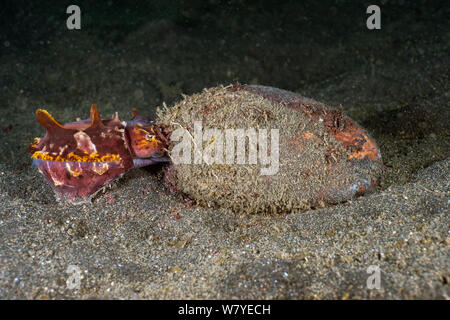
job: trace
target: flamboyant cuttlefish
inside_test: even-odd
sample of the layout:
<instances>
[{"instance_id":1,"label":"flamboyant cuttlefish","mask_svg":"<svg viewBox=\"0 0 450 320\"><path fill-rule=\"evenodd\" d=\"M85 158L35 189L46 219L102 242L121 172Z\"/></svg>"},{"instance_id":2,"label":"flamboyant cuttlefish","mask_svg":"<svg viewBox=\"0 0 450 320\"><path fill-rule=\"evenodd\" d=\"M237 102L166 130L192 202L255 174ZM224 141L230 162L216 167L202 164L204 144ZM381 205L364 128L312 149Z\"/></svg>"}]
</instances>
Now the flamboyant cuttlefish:
<instances>
[{"instance_id":1,"label":"flamboyant cuttlefish","mask_svg":"<svg viewBox=\"0 0 450 320\"><path fill-rule=\"evenodd\" d=\"M139 115L136 110L132 111L133 117L131 121L127 122L120 120L117 113L109 120L102 120L95 104L91 106L90 119L63 124L55 120L46 110L38 109L36 115L38 121L47 131L43 138L35 138L34 143L29 146L27 151L32 154L33 163L56 191L57 197L75 203L90 199L94 194L131 169L169 160L165 152L168 141L155 124L150 118Z\"/></svg>"}]
</instances>

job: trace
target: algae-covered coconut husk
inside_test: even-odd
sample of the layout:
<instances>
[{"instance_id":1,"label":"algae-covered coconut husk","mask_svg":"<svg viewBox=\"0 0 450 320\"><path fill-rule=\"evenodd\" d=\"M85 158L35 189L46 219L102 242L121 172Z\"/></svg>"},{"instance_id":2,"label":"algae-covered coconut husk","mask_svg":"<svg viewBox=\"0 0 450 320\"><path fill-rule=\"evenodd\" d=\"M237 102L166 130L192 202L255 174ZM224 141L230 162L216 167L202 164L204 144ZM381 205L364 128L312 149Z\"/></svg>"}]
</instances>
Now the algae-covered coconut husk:
<instances>
[{"instance_id":1,"label":"algae-covered coconut husk","mask_svg":"<svg viewBox=\"0 0 450 320\"><path fill-rule=\"evenodd\" d=\"M262 86L234 86L204 89L201 93L187 96L173 107L158 110L159 123L171 141L168 151L173 161L166 178L181 191L195 199L199 204L211 207L219 207L251 213L262 212L281 212L314 208L345 201L373 190L382 175L383 167L379 150L372 138L352 120L342 114L342 110L333 109L323 104L288 91Z\"/></svg>"}]
</instances>

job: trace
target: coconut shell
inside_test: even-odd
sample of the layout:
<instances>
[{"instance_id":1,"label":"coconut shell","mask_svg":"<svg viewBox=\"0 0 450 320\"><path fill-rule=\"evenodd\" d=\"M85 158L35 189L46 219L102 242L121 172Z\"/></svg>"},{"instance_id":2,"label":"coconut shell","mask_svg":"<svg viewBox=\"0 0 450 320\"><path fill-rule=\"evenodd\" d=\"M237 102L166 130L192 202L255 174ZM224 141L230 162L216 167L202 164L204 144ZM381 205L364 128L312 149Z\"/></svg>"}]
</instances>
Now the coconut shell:
<instances>
[{"instance_id":1,"label":"coconut shell","mask_svg":"<svg viewBox=\"0 0 450 320\"><path fill-rule=\"evenodd\" d=\"M168 151L174 161L166 178L179 190L196 200L199 204L211 207L229 208L235 211L252 213L263 212L282 212L315 208L346 201L374 190L383 173L383 166L379 149L369 134L341 111L324 104L288 91L264 86L235 86L209 88L200 93L185 97L173 107L158 110L158 122L170 140ZM260 152L256 163L250 163L249 155L253 152L248 141L245 151L245 163L239 164L236 160L219 162L220 158L205 158L204 151L209 148L211 155L216 156L228 148L223 145L223 151L218 147L219 143L225 144L227 139L219 140L218 136L198 138L198 133L194 129L194 121L200 121L204 135L206 129L217 129L218 134L226 129L245 129L254 128L257 133L266 128L268 145L257 144L258 152L265 149L269 157L276 154L276 144L270 139L275 136L270 129L278 129L278 169L276 173L263 174L261 169L269 166L263 163ZM173 133L180 128L189 133L183 136L193 146L190 151L191 163L180 163L179 153L174 160L174 149L183 140L175 141ZM202 152L195 163L195 152L199 153L200 147Z\"/></svg>"}]
</instances>

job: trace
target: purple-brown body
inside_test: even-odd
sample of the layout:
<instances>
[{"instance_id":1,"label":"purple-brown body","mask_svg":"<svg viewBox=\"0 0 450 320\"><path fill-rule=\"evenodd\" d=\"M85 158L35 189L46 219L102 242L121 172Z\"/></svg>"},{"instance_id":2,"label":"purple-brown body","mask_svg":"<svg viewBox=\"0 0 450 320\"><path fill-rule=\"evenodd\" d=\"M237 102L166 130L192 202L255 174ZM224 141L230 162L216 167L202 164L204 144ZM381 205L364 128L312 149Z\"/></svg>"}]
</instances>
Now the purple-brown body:
<instances>
[{"instance_id":1,"label":"purple-brown body","mask_svg":"<svg viewBox=\"0 0 450 320\"><path fill-rule=\"evenodd\" d=\"M39 109L36 113L37 120L46 130L46 134L42 139L36 138L35 143L30 145L27 151L32 154L33 162L48 182L56 191L57 197L75 203L90 199L94 194L131 169L156 163L169 161L165 151L167 141L153 121L147 117L142 117L133 109L133 119L129 123L119 120L117 113L109 120L102 120L98 112L96 105L92 105L89 119L63 124L56 121L47 111Z\"/></svg>"}]
</instances>

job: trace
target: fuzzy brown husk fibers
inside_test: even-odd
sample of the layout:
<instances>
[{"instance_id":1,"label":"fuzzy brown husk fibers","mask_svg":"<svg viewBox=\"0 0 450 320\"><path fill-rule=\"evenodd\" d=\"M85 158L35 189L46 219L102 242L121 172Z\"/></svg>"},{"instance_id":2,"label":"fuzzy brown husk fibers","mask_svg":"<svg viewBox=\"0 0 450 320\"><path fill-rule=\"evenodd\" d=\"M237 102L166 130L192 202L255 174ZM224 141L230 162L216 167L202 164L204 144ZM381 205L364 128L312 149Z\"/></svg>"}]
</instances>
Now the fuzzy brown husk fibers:
<instances>
[{"instance_id":1,"label":"fuzzy brown husk fibers","mask_svg":"<svg viewBox=\"0 0 450 320\"><path fill-rule=\"evenodd\" d=\"M194 121L202 121L203 133L207 128L224 129L267 129L270 134L270 129L279 129L279 171L272 175L260 175L260 169L268 165L254 164L248 164L248 146L246 150L246 164L219 164L215 163L187 164L174 164L170 171L170 181L181 191L192 197L200 204L210 207L221 207L249 213L269 212L273 213L314 208L345 201L372 190L381 177L383 170L381 159L350 159L358 146L346 145L335 137L336 130L344 130L341 126L357 126L352 120L344 116L338 111L323 104L287 91L261 86L235 86L209 88L200 93L185 97L173 107L158 110L158 121L168 135L176 129L183 128L189 132L189 139L194 140ZM213 139L203 142L203 149L210 147ZM339 115L339 120L336 116L332 122L327 115ZM172 142L169 148L170 153L177 142ZM190 159L194 159L194 147ZM271 141L268 133L269 150Z\"/></svg>"}]
</instances>

